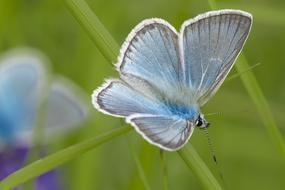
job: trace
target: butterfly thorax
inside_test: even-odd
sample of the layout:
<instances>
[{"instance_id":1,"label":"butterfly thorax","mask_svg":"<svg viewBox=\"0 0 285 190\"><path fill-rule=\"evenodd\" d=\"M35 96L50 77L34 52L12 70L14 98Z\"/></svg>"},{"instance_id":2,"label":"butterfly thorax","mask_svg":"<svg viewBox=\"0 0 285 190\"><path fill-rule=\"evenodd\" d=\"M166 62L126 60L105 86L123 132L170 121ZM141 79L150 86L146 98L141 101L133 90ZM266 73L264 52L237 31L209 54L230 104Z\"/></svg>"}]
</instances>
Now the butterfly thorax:
<instances>
[{"instance_id":1,"label":"butterfly thorax","mask_svg":"<svg viewBox=\"0 0 285 190\"><path fill-rule=\"evenodd\" d=\"M172 114L179 117L179 118L191 121L194 121L197 117L198 119L199 113L199 108L195 105L190 106L181 104L174 102L166 101L165 103L167 107L171 113Z\"/></svg>"},{"instance_id":2,"label":"butterfly thorax","mask_svg":"<svg viewBox=\"0 0 285 190\"><path fill-rule=\"evenodd\" d=\"M210 125L209 124L204 117L204 116L200 111L198 104L186 105L177 102L165 101L164 102L170 113L170 114L182 119L186 120L192 123L196 126L200 128L206 128Z\"/></svg>"}]
</instances>

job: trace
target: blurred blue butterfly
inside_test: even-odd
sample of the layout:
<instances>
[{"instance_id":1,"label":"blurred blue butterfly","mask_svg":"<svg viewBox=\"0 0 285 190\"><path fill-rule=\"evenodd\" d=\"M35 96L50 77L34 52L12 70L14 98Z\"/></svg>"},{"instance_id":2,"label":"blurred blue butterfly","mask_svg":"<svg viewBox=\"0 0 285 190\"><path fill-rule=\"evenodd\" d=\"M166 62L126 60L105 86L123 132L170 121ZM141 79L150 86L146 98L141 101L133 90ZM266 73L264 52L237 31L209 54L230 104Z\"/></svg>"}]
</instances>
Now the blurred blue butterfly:
<instances>
[{"instance_id":1,"label":"blurred blue butterfly","mask_svg":"<svg viewBox=\"0 0 285 190\"><path fill-rule=\"evenodd\" d=\"M252 16L248 13L237 10L221 10L204 13L184 22L179 33L168 23L161 19L149 19L142 22L132 30L122 47L117 66L121 78L108 80L103 86L93 92L92 98L94 106L103 113L119 117L125 117L127 122L131 124L147 141L163 149L171 151L178 150L187 143L195 127L206 128L210 126L199 109L215 94L232 67L248 36L252 22Z\"/></svg>"},{"instance_id":2,"label":"blurred blue butterfly","mask_svg":"<svg viewBox=\"0 0 285 190\"><path fill-rule=\"evenodd\" d=\"M46 113L44 118L45 122L43 137L44 142L52 135L57 134L61 131L65 130L66 132L72 129L72 127L82 122L86 119L87 110L87 106L81 102L79 97L75 96L74 88L70 82L65 79L58 77L52 81L51 85L48 85L47 74L43 64L42 57L35 51L24 49L19 49L15 50L12 50L1 57L0 62L0 145L7 144L15 146L19 145L24 146L30 146L32 138L33 126L36 124L39 108L46 97L47 99Z\"/></svg>"},{"instance_id":3,"label":"blurred blue butterfly","mask_svg":"<svg viewBox=\"0 0 285 190\"><path fill-rule=\"evenodd\" d=\"M19 169L26 163L32 143L34 127L40 106L47 100L47 104L42 108L46 108L44 120L45 124L42 129L41 143L44 143L62 132L68 132L80 123L86 120L87 106L75 95L76 88L67 79L59 78L53 79L50 85L48 83L47 71L44 67L44 63L43 56L34 50L26 49L17 49L11 50L2 56L0 60L0 146L0 174L0 181L12 173ZM59 176L59 170L52 170L38 177L35 184L35 189L50 189L57 190L62 189ZM41 154L46 151L41 148Z\"/></svg>"}]
</instances>

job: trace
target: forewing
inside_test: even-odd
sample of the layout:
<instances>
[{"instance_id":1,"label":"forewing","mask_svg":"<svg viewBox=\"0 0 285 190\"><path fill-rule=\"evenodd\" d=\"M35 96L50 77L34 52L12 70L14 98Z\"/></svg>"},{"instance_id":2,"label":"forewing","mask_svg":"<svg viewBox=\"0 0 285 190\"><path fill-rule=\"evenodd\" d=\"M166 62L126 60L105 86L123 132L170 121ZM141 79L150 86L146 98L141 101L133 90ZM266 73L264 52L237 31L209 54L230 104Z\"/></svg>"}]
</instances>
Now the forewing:
<instances>
[{"instance_id":1,"label":"forewing","mask_svg":"<svg viewBox=\"0 0 285 190\"><path fill-rule=\"evenodd\" d=\"M194 129L194 125L190 122L176 117L166 116L153 115L137 114L138 115L133 115L127 118L127 122L134 126L137 131L149 142L163 149L170 151L174 151L179 149L187 143L192 134Z\"/></svg>"},{"instance_id":2,"label":"forewing","mask_svg":"<svg viewBox=\"0 0 285 190\"><path fill-rule=\"evenodd\" d=\"M194 92L198 102L202 105L208 101L208 100L218 89L231 69L247 38L251 27L252 20L252 16L248 13L236 10L223 10L219 11L213 11L198 16L185 22L182 26L180 39L180 43L183 47L183 54L185 69L185 84Z\"/></svg>"},{"instance_id":3,"label":"forewing","mask_svg":"<svg viewBox=\"0 0 285 190\"><path fill-rule=\"evenodd\" d=\"M165 21L160 19L149 19L140 23L129 35L121 50L117 66L121 75L131 75L143 80L155 87L159 89L163 92L167 92L169 88L176 87L183 76L178 41L178 36L175 29Z\"/></svg>"},{"instance_id":4,"label":"forewing","mask_svg":"<svg viewBox=\"0 0 285 190\"><path fill-rule=\"evenodd\" d=\"M95 90L92 96L92 100L94 107L104 113L111 115L121 117L125 117L137 113L147 113L154 114L161 113L161 114L165 113L167 109L157 100L153 96L153 98L148 97L136 90L126 83L121 80L107 80L105 84L102 87Z\"/></svg>"},{"instance_id":5,"label":"forewing","mask_svg":"<svg viewBox=\"0 0 285 190\"><path fill-rule=\"evenodd\" d=\"M45 77L43 69L40 61L37 57L32 54L21 53L17 54L11 53L1 59L0 72L0 112L1 136L7 139L13 140L15 133L19 133L26 128L30 128L33 126L36 115L37 108L40 100L40 95L42 90Z\"/></svg>"}]
</instances>

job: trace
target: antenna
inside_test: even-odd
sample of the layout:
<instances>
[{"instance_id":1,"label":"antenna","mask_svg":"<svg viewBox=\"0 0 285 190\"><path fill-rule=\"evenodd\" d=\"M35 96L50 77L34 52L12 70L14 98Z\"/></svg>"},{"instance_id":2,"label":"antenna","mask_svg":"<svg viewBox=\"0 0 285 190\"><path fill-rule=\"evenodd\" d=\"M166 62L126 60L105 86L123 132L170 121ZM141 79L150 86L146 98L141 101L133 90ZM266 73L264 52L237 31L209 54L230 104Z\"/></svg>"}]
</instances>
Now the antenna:
<instances>
[{"instance_id":1,"label":"antenna","mask_svg":"<svg viewBox=\"0 0 285 190\"><path fill-rule=\"evenodd\" d=\"M226 184L222 173L220 167L219 167L217 158L215 153L215 149L211 139L207 128L205 127L206 128L202 128L205 133L205 137L207 138L207 141L210 152L211 155L216 167L219 174L219 176L225 186L226 186Z\"/></svg>"},{"instance_id":2,"label":"antenna","mask_svg":"<svg viewBox=\"0 0 285 190\"><path fill-rule=\"evenodd\" d=\"M208 130L205 126L205 128L203 128L205 133L205 136L207 139L208 146L210 150L211 155L216 165L218 164L217 159L215 153L215 149L212 142L210 137L209 134Z\"/></svg>"},{"instance_id":3,"label":"antenna","mask_svg":"<svg viewBox=\"0 0 285 190\"><path fill-rule=\"evenodd\" d=\"M214 112L210 113L204 114L206 116L219 115L220 116L224 113L220 112Z\"/></svg>"},{"instance_id":4,"label":"antenna","mask_svg":"<svg viewBox=\"0 0 285 190\"><path fill-rule=\"evenodd\" d=\"M216 115L221 116L224 114L228 115L226 114L231 113L231 114L244 113L249 113L251 112L247 109L243 109L245 110L233 111L227 111L226 113L224 112L219 112L205 113L204 116L212 116Z\"/></svg>"}]
</instances>

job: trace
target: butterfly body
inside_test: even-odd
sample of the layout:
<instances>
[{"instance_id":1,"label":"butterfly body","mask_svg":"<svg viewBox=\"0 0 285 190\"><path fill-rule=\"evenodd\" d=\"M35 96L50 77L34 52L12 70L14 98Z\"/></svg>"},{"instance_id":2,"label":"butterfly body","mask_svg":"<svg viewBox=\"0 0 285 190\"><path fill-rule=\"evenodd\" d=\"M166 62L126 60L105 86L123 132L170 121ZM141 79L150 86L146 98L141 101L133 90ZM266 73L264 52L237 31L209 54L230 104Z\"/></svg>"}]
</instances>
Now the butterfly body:
<instances>
[{"instance_id":1,"label":"butterfly body","mask_svg":"<svg viewBox=\"0 0 285 190\"><path fill-rule=\"evenodd\" d=\"M179 32L167 22L158 18L144 20L133 29L122 46L118 60L117 69L120 74L120 79L113 79L109 80L94 92L92 96L93 105L100 111L106 114L126 118L126 122L130 123L147 141L163 149L171 151L177 150L184 146L192 134L195 127L204 128L209 126L200 109L217 91L230 71L248 36L251 27L252 17L249 13L237 10L221 10L204 13L184 22Z\"/></svg>"},{"instance_id":2,"label":"butterfly body","mask_svg":"<svg viewBox=\"0 0 285 190\"><path fill-rule=\"evenodd\" d=\"M168 103L167 106L170 110L171 114L186 120L193 121L198 117L199 113L199 109L195 106L190 107L182 105L172 105Z\"/></svg>"}]
</instances>

